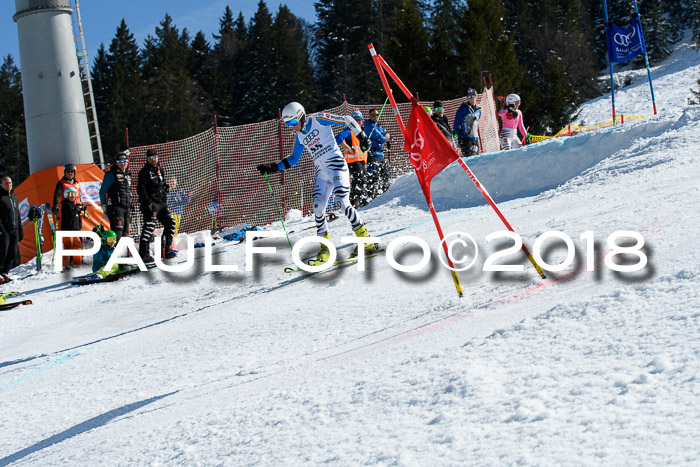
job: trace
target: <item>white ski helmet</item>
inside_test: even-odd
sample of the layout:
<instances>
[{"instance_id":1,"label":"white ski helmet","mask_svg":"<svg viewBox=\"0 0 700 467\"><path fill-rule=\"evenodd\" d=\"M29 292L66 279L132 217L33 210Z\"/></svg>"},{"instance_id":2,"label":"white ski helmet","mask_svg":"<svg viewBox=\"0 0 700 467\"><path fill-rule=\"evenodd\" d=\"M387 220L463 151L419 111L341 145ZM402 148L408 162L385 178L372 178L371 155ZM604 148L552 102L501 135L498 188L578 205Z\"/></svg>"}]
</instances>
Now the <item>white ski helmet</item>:
<instances>
[{"instance_id":1,"label":"white ski helmet","mask_svg":"<svg viewBox=\"0 0 700 467\"><path fill-rule=\"evenodd\" d=\"M282 119L286 126L290 126L291 127L296 126L298 122L304 123L306 115L305 111L303 107L300 103L296 102L291 102L285 106L282 112Z\"/></svg>"},{"instance_id":2,"label":"white ski helmet","mask_svg":"<svg viewBox=\"0 0 700 467\"><path fill-rule=\"evenodd\" d=\"M512 106L520 104L520 96L516 94L508 94L506 98L506 104L510 106Z\"/></svg>"}]
</instances>

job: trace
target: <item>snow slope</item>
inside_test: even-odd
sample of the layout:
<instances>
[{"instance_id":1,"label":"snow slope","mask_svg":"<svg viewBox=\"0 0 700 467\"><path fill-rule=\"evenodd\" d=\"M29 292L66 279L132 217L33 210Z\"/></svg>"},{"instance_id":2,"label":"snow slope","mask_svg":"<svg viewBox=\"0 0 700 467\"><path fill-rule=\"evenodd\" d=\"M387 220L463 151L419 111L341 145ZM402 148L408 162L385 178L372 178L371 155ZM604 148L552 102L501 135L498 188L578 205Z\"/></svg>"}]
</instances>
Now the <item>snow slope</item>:
<instances>
[{"instance_id":1,"label":"snow slope","mask_svg":"<svg viewBox=\"0 0 700 467\"><path fill-rule=\"evenodd\" d=\"M292 261L285 240L262 240L257 244L279 248L253 272L245 272L245 245L218 244L215 262L240 265L238 273L207 273L199 260L196 269L179 275L155 271L108 284L75 288L65 283L66 277L48 272L11 285L34 301L34 305L0 313L0 465L332 465L673 464L697 464L700 460L700 338L700 254L697 248L700 163L696 144L700 128L700 109L686 107L683 99L696 78L700 55L684 46L653 72L661 115L615 128L539 144L524 149L467 159L469 164L531 249L536 238L550 229L567 233L576 244L576 263L542 281L519 253L504 260L525 265L522 273L481 272L486 255L498 248L484 237L504 228L458 166L449 167L432 185L444 231L470 233L481 249L476 266L460 275L466 296L458 299L449 272L437 262L437 236L414 176L403 176L386 195L361 212L371 232L385 241L414 235L430 242L434 258L423 272L396 273L382 256L371 260L363 273L355 265L311 277L281 271ZM638 273L613 273L602 261L608 235L623 229L642 233L650 263ZM583 106L588 122L606 120L610 102L600 99ZM585 271L587 249L581 233L595 232L595 271ZM637 83L619 92L619 102L638 102L645 83ZM290 222L293 241L311 234L309 218ZM330 224L334 241L351 232L343 219ZM548 247L544 256L553 265L563 260L565 249ZM417 249L398 255L405 264L418 262Z\"/></svg>"}]
</instances>

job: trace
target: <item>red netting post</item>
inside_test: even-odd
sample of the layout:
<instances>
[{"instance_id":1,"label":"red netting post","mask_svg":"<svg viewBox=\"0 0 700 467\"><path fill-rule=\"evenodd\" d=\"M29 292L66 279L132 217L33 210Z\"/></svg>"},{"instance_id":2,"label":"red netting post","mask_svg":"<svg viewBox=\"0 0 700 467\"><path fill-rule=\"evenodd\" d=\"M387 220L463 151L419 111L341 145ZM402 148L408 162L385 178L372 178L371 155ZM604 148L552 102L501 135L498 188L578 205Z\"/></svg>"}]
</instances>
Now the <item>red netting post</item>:
<instances>
[{"instance_id":1,"label":"red netting post","mask_svg":"<svg viewBox=\"0 0 700 467\"><path fill-rule=\"evenodd\" d=\"M126 148L129 148L129 143L128 126L125 130L125 136Z\"/></svg>"},{"instance_id":2,"label":"red netting post","mask_svg":"<svg viewBox=\"0 0 700 467\"><path fill-rule=\"evenodd\" d=\"M221 196L221 185L219 151L218 131L217 118L214 114L214 140L215 146L216 168L217 192L217 200L219 207L217 214L218 219L217 221L217 225L220 231L222 228L222 223L221 214L223 211Z\"/></svg>"},{"instance_id":3,"label":"red netting post","mask_svg":"<svg viewBox=\"0 0 700 467\"><path fill-rule=\"evenodd\" d=\"M489 73L489 82L491 87L493 87L493 84L492 77Z\"/></svg>"},{"instance_id":4,"label":"red netting post","mask_svg":"<svg viewBox=\"0 0 700 467\"><path fill-rule=\"evenodd\" d=\"M568 136L572 136L571 131L571 125L568 125Z\"/></svg>"},{"instance_id":5,"label":"red netting post","mask_svg":"<svg viewBox=\"0 0 700 467\"><path fill-rule=\"evenodd\" d=\"M624 124L624 114L621 114L621 124Z\"/></svg>"},{"instance_id":6,"label":"red netting post","mask_svg":"<svg viewBox=\"0 0 700 467\"><path fill-rule=\"evenodd\" d=\"M280 159L284 159L284 150L283 141L282 126L281 109L278 108L278 130L280 153ZM286 200L285 179L286 171L282 171L281 177L282 191L282 214L286 213ZM303 205L302 210L303 212Z\"/></svg>"}]
</instances>

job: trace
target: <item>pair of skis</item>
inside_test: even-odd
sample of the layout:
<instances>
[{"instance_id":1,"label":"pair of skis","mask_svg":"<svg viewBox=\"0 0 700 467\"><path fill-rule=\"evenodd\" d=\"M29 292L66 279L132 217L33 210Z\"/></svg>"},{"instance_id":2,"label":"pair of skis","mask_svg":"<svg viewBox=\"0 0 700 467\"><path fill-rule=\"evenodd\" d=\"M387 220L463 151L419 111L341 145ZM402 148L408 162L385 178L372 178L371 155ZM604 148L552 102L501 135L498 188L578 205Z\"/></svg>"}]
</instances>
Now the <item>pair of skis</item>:
<instances>
[{"instance_id":1,"label":"pair of skis","mask_svg":"<svg viewBox=\"0 0 700 467\"><path fill-rule=\"evenodd\" d=\"M329 271L339 266L352 264L359 261L359 256L352 256L345 258L340 258L333 262L329 268L319 272L317 273ZM384 248L380 248L370 253L365 252L364 257L366 260L382 254L386 251ZM326 262L318 261L314 258L308 258L304 261L311 266L321 266L327 263ZM297 266L294 267L285 267L285 273L295 273L305 271Z\"/></svg>"},{"instance_id":2,"label":"pair of skis","mask_svg":"<svg viewBox=\"0 0 700 467\"><path fill-rule=\"evenodd\" d=\"M4 293L0 293L0 311L12 309L22 305L28 305L32 304L32 300L24 300L16 302L6 302L6 297L14 297L20 294L17 292L6 292Z\"/></svg>"},{"instance_id":3,"label":"pair of skis","mask_svg":"<svg viewBox=\"0 0 700 467\"><path fill-rule=\"evenodd\" d=\"M38 218L31 220L34 224L35 238L37 254L36 257L36 268L37 272L42 271L42 247L44 239L43 238L43 227L44 215L48 219L51 230L54 249L55 253L56 228L54 218L51 209L50 203L46 203L38 207L39 213Z\"/></svg>"}]
</instances>

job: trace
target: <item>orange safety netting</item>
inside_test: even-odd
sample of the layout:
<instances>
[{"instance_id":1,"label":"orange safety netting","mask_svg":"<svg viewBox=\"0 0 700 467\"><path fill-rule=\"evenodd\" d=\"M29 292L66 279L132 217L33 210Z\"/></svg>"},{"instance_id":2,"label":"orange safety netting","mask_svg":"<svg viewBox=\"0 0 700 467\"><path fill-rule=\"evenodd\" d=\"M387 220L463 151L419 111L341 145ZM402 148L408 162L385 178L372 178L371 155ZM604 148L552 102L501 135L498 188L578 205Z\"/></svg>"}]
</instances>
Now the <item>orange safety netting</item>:
<instances>
[{"instance_id":1,"label":"orange safety netting","mask_svg":"<svg viewBox=\"0 0 700 467\"><path fill-rule=\"evenodd\" d=\"M170 184L191 194L191 200L185 204L179 231L188 232L232 226L242 223L264 225L278 220L278 212L284 214L291 209L299 209L305 216L313 212L312 195L315 174L312 159L305 154L297 165L279 174L272 174L268 180L274 194L274 200L267 183L255 167L259 164L278 161L290 154L294 144L294 132L283 126L280 119L232 127L215 127L184 140L154 145L130 148L129 167L133 175L132 195L136 201L136 185L138 172L145 164L146 151L152 148L157 150L160 163ZM392 148L384 153L388 160L392 179L413 170L408 155L403 149L404 141L390 107L386 106L378 122L392 135ZM482 152L499 151L499 130L492 87L478 96L477 103L483 108L479 130ZM366 118L371 108L381 109L381 105L358 105L345 102L339 106L322 111L345 116L358 108ZM442 101L451 126L459 106L466 98ZM142 221L137 208L132 215L132 235L139 234ZM399 104L399 113L407 120L411 110L411 103ZM212 211L213 203L218 203L218 211ZM345 127L333 127L336 134Z\"/></svg>"}]
</instances>

